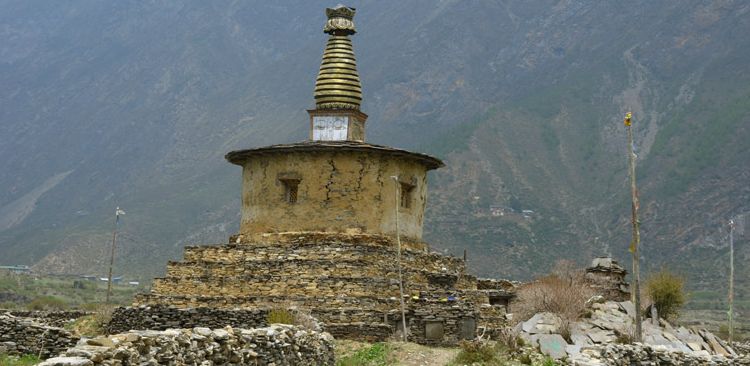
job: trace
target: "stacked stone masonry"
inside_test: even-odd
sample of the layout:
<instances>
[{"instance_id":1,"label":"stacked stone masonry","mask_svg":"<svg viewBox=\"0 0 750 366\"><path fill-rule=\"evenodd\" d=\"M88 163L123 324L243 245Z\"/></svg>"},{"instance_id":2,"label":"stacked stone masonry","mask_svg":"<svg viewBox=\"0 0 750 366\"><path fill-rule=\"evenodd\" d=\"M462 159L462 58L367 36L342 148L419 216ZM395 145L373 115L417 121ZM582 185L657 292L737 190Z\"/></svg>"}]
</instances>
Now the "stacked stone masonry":
<instances>
[{"instance_id":1,"label":"stacked stone masonry","mask_svg":"<svg viewBox=\"0 0 750 366\"><path fill-rule=\"evenodd\" d=\"M41 355L42 359L59 353L75 344L80 339L66 330L58 327L52 327L38 322L30 318L23 318L6 314L0 316L0 353L5 353L13 355L21 355L26 354Z\"/></svg>"},{"instance_id":2,"label":"stacked stone masonry","mask_svg":"<svg viewBox=\"0 0 750 366\"><path fill-rule=\"evenodd\" d=\"M208 307L182 309L161 305L154 306L124 307L117 308L113 313L112 319L106 326L107 333L113 334L135 330L162 330L178 328L190 328L197 327L222 328L228 326L247 329L268 326L267 317L268 311L256 309L215 309Z\"/></svg>"},{"instance_id":3,"label":"stacked stone masonry","mask_svg":"<svg viewBox=\"0 0 750 366\"><path fill-rule=\"evenodd\" d=\"M60 356L46 360L39 366L65 366L78 365L83 366L106 365L267 365L286 366L309 365L335 365L333 339L329 334L303 330L292 326L284 325L275 325L269 327L250 329L237 329L229 327L217 329L198 327L190 329L172 329L161 331L134 331L105 337L83 340Z\"/></svg>"},{"instance_id":4,"label":"stacked stone masonry","mask_svg":"<svg viewBox=\"0 0 750 366\"><path fill-rule=\"evenodd\" d=\"M199 308L230 309L302 309L310 312L333 336L374 341L383 340L393 336L401 329L398 271L398 252L394 240L380 235L313 233L275 234L265 242L235 243L213 246L192 246L185 249L184 261L168 263L166 276L155 280L150 293L137 296L134 306L159 305L186 309ZM507 302L492 306L489 301L501 294L505 300L514 297L515 286L511 282L480 280L466 273L464 260L425 251L423 246L413 244L403 249L401 258L409 333L412 339L424 344L455 344L460 340L474 337L478 330L483 333L506 325ZM113 321L125 324L125 309L121 315L115 316ZM172 327L181 321L167 317ZM133 324L135 330L147 324ZM195 327L196 321L183 323ZM232 326L247 326L235 322Z\"/></svg>"},{"instance_id":5,"label":"stacked stone masonry","mask_svg":"<svg viewBox=\"0 0 750 366\"><path fill-rule=\"evenodd\" d=\"M55 311L36 311L14 310L10 310L6 313L15 317L30 318L45 325L56 327L62 327L66 324L76 319L93 314L90 312L79 310Z\"/></svg>"}]
</instances>

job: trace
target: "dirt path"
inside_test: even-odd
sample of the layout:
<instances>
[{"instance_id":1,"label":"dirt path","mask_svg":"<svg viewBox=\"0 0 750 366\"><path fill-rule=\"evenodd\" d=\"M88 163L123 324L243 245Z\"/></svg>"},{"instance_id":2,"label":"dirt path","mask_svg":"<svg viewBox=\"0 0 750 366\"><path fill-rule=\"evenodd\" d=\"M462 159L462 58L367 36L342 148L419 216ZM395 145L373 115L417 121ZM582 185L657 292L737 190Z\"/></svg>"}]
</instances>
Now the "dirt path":
<instances>
[{"instance_id":1,"label":"dirt path","mask_svg":"<svg viewBox=\"0 0 750 366\"><path fill-rule=\"evenodd\" d=\"M389 365L408 366L445 366L454 358L459 351L457 348L428 347L412 343L396 342L387 342ZM336 350L337 358L339 358L351 355L362 349L373 346L369 343L344 340L336 340Z\"/></svg>"}]
</instances>

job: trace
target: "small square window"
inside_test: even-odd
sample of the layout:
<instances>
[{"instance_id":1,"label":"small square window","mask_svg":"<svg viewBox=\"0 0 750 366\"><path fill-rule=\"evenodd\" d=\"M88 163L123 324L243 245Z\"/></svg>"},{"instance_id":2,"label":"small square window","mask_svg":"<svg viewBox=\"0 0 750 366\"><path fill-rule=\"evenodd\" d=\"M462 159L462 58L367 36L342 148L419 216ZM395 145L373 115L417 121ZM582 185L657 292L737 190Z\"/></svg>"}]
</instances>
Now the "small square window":
<instances>
[{"instance_id":1,"label":"small square window","mask_svg":"<svg viewBox=\"0 0 750 366\"><path fill-rule=\"evenodd\" d=\"M442 321L426 321L425 324L425 338L428 340L434 340L439 341L443 340L444 334L444 326Z\"/></svg>"},{"instance_id":2,"label":"small square window","mask_svg":"<svg viewBox=\"0 0 750 366\"><path fill-rule=\"evenodd\" d=\"M297 202L298 198L298 188L300 180L296 179L283 179L281 181L284 186L284 200L288 203L293 204Z\"/></svg>"},{"instance_id":3,"label":"small square window","mask_svg":"<svg viewBox=\"0 0 750 366\"><path fill-rule=\"evenodd\" d=\"M410 208L412 203L412 192L415 186L407 183L401 182L400 185L400 197L399 202L401 208Z\"/></svg>"}]
</instances>

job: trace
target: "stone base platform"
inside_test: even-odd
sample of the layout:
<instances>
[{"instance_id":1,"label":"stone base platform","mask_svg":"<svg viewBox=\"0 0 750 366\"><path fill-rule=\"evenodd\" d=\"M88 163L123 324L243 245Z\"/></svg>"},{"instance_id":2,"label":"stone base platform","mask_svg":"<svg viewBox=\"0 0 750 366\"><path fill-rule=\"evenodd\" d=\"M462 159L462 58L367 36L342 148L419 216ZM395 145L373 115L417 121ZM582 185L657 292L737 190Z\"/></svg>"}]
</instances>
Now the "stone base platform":
<instances>
[{"instance_id":1,"label":"stone base platform","mask_svg":"<svg viewBox=\"0 0 750 366\"><path fill-rule=\"evenodd\" d=\"M155 279L150 293L137 295L134 306L158 305L179 308L246 309L297 309L310 312L333 336L379 342L393 336L402 328L399 295L399 259L397 245L393 239L384 236L359 234L286 233L268 235L265 240L257 242L242 242L242 237L233 237L230 244L207 246L187 246L182 261L168 263L166 277ZM496 328L504 325L508 301L496 301L499 291L511 298L514 289L508 283L487 285L486 281L467 274L464 260L426 251L425 244L411 243L402 248L400 261L403 278L407 325L411 340L424 344L454 344L461 340L474 338L478 328Z\"/></svg>"}]
</instances>

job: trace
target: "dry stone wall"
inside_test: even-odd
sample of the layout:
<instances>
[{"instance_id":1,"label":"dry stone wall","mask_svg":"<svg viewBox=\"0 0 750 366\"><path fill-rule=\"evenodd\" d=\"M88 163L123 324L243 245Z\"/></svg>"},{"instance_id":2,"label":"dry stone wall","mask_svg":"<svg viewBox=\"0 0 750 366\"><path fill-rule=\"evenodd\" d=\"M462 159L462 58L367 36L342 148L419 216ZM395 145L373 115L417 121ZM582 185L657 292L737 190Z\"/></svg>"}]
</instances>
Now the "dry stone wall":
<instances>
[{"instance_id":1,"label":"dry stone wall","mask_svg":"<svg viewBox=\"0 0 750 366\"><path fill-rule=\"evenodd\" d=\"M267 326L267 311L260 309L215 309L206 307L182 309L161 305L153 306L125 307L118 308L113 312L112 319L105 328L109 334L113 334L133 330L164 330L172 328L186 328L199 327L221 328L227 326L242 328L253 328Z\"/></svg>"},{"instance_id":2,"label":"dry stone wall","mask_svg":"<svg viewBox=\"0 0 750 366\"><path fill-rule=\"evenodd\" d=\"M198 327L190 329L172 329L161 331L135 331L81 341L73 348L66 351L61 355L43 362L38 366L53 366L136 365L269 365L282 366L313 365L335 365L333 339L330 334L302 330L293 326L283 325L274 325L268 327L249 329L241 329L228 327L216 329Z\"/></svg>"},{"instance_id":3,"label":"dry stone wall","mask_svg":"<svg viewBox=\"0 0 750 366\"><path fill-rule=\"evenodd\" d=\"M582 350L589 355L589 361L580 360L571 364L580 366L599 365L626 366L637 365L702 366L706 365L717 366L745 366L750 365L750 357L744 356L729 358L718 355L712 355L707 352L699 354L692 353L676 352L665 347L649 345L608 344L604 346L592 347Z\"/></svg>"},{"instance_id":4,"label":"dry stone wall","mask_svg":"<svg viewBox=\"0 0 750 366\"><path fill-rule=\"evenodd\" d=\"M76 344L79 338L62 328L48 326L37 322L32 319L12 316L13 315L0 315L0 353L6 353L15 355L24 354L40 355L44 358L54 355Z\"/></svg>"},{"instance_id":5,"label":"dry stone wall","mask_svg":"<svg viewBox=\"0 0 750 366\"><path fill-rule=\"evenodd\" d=\"M36 321L50 326L61 327L74 320L93 313L80 310L58 311L30 311L14 310L6 312L9 314L16 317L31 318L35 319Z\"/></svg>"}]
</instances>

